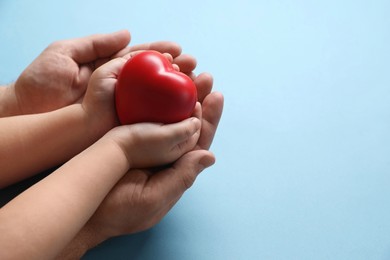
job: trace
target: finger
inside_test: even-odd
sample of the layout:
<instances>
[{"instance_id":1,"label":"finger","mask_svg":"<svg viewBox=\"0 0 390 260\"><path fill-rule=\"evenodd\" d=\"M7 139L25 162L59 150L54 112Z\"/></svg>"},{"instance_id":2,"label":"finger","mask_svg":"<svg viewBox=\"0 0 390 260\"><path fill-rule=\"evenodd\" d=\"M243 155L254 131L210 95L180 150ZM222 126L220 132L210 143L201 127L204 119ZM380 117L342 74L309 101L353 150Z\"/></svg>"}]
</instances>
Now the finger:
<instances>
[{"instance_id":1,"label":"finger","mask_svg":"<svg viewBox=\"0 0 390 260\"><path fill-rule=\"evenodd\" d=\"M198 118L201 122L202 120L202 107L200 103L201 102L196 102L195 108L194 108L192 116Z\"/></svg>"},{"instance_id":2,"label":"finger","mask_svg":"<svg viewBox=\"0 0 390 260\"><path fill-rule=\"evenodd\" d=\"M118 56L126 59L128 59L132 58L139 54L143 52L145 52L145 50L137 50L139 51L134 51L126 53L122 56ZM166 53L164 53L164 56L171 62L173 59L171 55L172 54Z\"/></svg>"},{"instance_id":3,"label":"finger","mask_svg":"<svg viewBox=\"0 0 390 260\"><path fill-rule=\"evenodd\" d=\"M173 69L178 72L180 72L180 69L178 65L176 64L172 64Z\"/></svg>"},{"instance_id":4,"label":"finger","mask_svg":"<svg viewBox=\"0 0 390 260\"><path fill-rule=\"evenodd\" d=\"M195 58L191 56L186 54L182 54L175 58L174 57L173 63L178 65L183 73L189 73L193 71L196 67L197 66L197 62Z\"/></svg>"},{"instance_id":5,"label":"finger","mask_svg":"<svg viewBox=\"0 0 390 260\"><path fill-rule=\"evenodd\" d=\"M224 98L222 94L217 92L214 92L208 95L207 95L202 104L202 126L200 136L197 145L197 149L209 149L216 132L222 114L224 102Z\"/></svg>"},{"instance_id":6,"label":"finger","mask_svg":"<svg viewBox=\"0 0 390 260\"><path fill-rule=\"evenodd\" d=\"M126 30L122 30L120 31L108 34L98 34L76 39L59 42L59 44L64 44L65 50L69 56L73 58L77 63L87 63L92 62L100 58L106 58L111 56L127 46L130 41L130 33Z\"/></svg>"},{"instance_id":7,"label":"finger","mask_svg":"<svg viewBox=\"0 0 390 260\"><path fill-rule=\"evenodd\" d=\"M174 70L176 71L180 71L180 69L178 65L176 64L172 64L173 63L173 58L171 54L169 53L163 53L164 57L166 57L169 62L171 63ZM131 52L123 56L124 57L133 57L138 54L145 51L146 50L140 50L142 51L137 51Z\"/></svg>"},{"instance_id":8,"label":"finger","mask_svg":"<svg viewBox=\"0 0 390 260\"><path fill-rule=\"evenodd\" d=\"M157 196L164 199L166 201L175 202L185 191L191 187L199 174L206 168L215 163L215 157L211 152L204 150L198 150L187 153L177 160L171 168L161 171L150 177L148 184L152 190L158 192Z\"/></svg>"},{"instance_id":9,"label":"finger","mask_svg":"<svg viewBox=\"0 0 390 260\"><path fill-rule=\"evenodd\" d=\"M186 139L182 142L178 144L177 145L177 150L181 153L183 153L193 149L196 145L198 141L199 140L201 127L200 127L195 134L193 134L190 138ZM201 104L198 102L197 102L193 112L193 114L192 116L197 118L201 123L202 121L202 111Z\"/></svg>"},{"instance_id":10,"label":"finger","mask_svg":"<svg viewBox=\"0 0 390 260\"><path fill-rule=\"evenodd\" d=\"M189 72L191 73L186 73L188 77L189 76L191 79L191 80L195 81L196 77L196 74L193 72Z\"/></svg>"},{"instance_id":11,"label":"finger","mask_svg":"<svg viewBox=\"0 0 390 260\"><path fill-rule=\"evenodd\" d=\"M213 84L213 78L211 74L207 73L202 73L196 77L194 81L195 84L197 88L198 101L202 103L205 97L211 92Z\"/></svg>"},{"instance_id":12,"label":"finger","mask_svg":"<svg viewBox=\"0 0 390 260\"><path fill-rule=\"evenodd\" d=\"M180 45L174 42L164 41L160 41L158 42L146 43L133 46L127 47L115 54L115 57L120 57L125 55L130 52L146 50L153 50L157 51L161 53L167 53L171 54L173 58L174 58L180 55L182 50Z\"/></svg>"},{"instance_id":13,"label":"finger","mask_svg":"<svg viewBox=\"0 0 390 260\"><path fill-rule=\"evenodd\" d=\"M142 52L143 51L139 51L137 52L132 52L125 54L127 55L125 55L121 57L127 60L131 59L132 58L138 54Z\"/></svg>"},{"instance_id":14,"label":"finger","mask_svg":"<svg viewBox=\"0 0 390 260\"><path fill-rule=\"evenodd\" d=\"M172 144L173 149L174 147L182 144L188 140L197 133L199 133L199 131L201 127L201 122L198 118L194 117L192 117L177 123L164 125L162 126L165 132L166 138L166 140L169 140Z\"/></svg>"},{"instance_id":15,"label":"finger","mask_svg":"<svg viewBox=\"0 0 390 260\"><path fill-rule=\"evenodd\" d=\"M94 62L90 63L92 67L93 71L94 70L96 69L110 60L112 59L108 57L109 58L102 58L98 59Z\"/></svg>"},{"instance_id":16,"label":"finger","mask_svg":"<svg viewBox=\"0 0 390 260\"><path fill-rule=\"evenodd\" d=\"M92 68L88 65L82 65L81 67L80 65L79 74L77 80L77 82L76 82L78 86L85 86L86 89L86 87L88 82L92 74Z\"/></svg>"},{"instance_id":17,"label":"finger","mask_svg":"<svg viewBox=\"0 0 390 260\"><path fill-rule=\"evenodd\" d=\"M173 61L173 58L171 54L167 53L163 53L163 55L167 58L170 63L174 62Z\"/></svg>"},{"instance_id":18,"label":"finger","mask_svg":"<svg viewBox=\"0 0 390 260\"><path fill-rule=\"evenodd\" d=\"M95 80L110 78L117 79L118 76L122 68L126 62L127 60L123 58L116 58L106 63L100 67L92 74L91 78L91 82Z\"/></svg>"}]
</instances>

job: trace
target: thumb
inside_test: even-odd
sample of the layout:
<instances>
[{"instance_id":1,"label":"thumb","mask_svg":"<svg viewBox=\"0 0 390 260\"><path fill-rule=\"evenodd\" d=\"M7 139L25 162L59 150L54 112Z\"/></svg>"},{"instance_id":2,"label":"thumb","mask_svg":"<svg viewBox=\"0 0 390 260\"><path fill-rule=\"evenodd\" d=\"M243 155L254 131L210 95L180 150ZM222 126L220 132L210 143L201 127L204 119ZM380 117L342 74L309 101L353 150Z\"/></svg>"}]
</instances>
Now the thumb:
<instances>
[{"instance_id":1,"label":"thumb","mask_svg":"<svg viewBox=\"0 0 390 260\"><path fill-rule=\"evenodd\" d=\"M150 185L153 186L158 187L159 189L160 196L167 200L174 200L178 197L182 195L185 191L191 187L195 181L198 175L206 168L214 164L215 162L215 158L213 154L209 151L205 150L195 150L187 153L175 162L173 166L163 171L157 173L151 177L150 181Z\"/></svg>"},{"instance_id":2,"label":"thumb","mask_svg":"<svg viewBox=\"0 0 390 260\"><path fill-rule=\"evenodd\" d=\"M74 59L78 63L82 64L92 62L100 58L106 58L110 57L127 46L130 41L130 33L126 30L122 30L120 31L108 34L97 34L81 38L64 41L64 45L68 46L68 50L70 53L70 57Z\"/></svg>"},{"instance_id":3,"label":"thumb","mask_svg":"<svg viewBox=\"0 0 390 260\"><path fill-rule=\"evenodd\" d=\"M183 192L191 187L195 181L196 177L205 169L211 166L215 163L215 157L213 153L207 150L199 150L197 151L192 151L186 154L182 157L175 163L173 167L181 170L178 170L176 179L182 183L182 188Z\"/></svg>"},{"instance_id":4,"label":"thumb","mask_svg":"<svg viewBox=\"0 0 390 260\"><path fill-rule=\"evenodd\" d=\"M93 72L89 81L88 84L87 92L85 96L84 100L95 100L95 101L103 99L107 100L107 98L111 100L113 97L117 80L117 77L126 61L125 59L121 58L116 58L106 63L97 69ZM87 103L90 101L86 101Z\"/></svg>"},{"instance_id":5,"label":"thumb","mask_svg":"<svg viewBox=\"0 0 390 260\"><path fill-rule=\"evenodd\" d=\"M91 77L91 81L90 83L94 82L96 80L108 79L112 79L116 80L122 68L126 62L127 60L123 58L116 58L104 64L94 71Z\"/></svg>"}]
</instances>

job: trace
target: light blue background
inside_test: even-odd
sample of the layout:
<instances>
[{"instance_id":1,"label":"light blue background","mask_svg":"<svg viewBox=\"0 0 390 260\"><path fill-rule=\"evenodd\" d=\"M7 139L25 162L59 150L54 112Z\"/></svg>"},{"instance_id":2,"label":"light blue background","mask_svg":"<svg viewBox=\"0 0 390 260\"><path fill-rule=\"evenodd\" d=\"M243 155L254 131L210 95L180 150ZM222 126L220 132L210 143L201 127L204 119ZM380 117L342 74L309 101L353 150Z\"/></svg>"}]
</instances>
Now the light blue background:
<instances>
[{"instance_id":1,"label":"light blue background","mask_svg":"<svg viewBox=\"0 0 390 260\"><path fill-rule=\"evenodd\" d=\"M0 83L12 82L27 65L52 41L127 28L133 33L132 44L160 40L173 40L181 44L185 52L196 56L199 64L196 72L209 71L215 76L215 89L224 93L226 100L224 115L212 149L218 158L216 165L202 173L193 187L159 225L147 232L110 240L87 254L87 259L390 259L390 0L384 0L329 0L325 1L295 0L192 1L75 1L53 1L1 0L0 5Z\"/></svg>"}]
</instances>

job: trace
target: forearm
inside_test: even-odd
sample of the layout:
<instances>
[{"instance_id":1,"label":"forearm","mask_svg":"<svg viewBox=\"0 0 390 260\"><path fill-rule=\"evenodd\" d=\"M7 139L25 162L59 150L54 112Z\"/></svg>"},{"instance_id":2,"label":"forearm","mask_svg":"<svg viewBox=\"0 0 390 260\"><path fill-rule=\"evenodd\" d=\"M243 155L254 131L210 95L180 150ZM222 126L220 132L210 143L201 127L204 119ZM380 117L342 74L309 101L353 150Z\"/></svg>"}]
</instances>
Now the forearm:
<instances>
[{"instance_id":1,"label":"forearm","mask_svg":"<svg viewBox=\"0 0 390 260\"><path fill-rule=\"evenodd\" d=\"M100 227L91 226L89 222L77 233L77 234L71 241L62 251L56 258L56 260L71 260L80 259L91 249L97 246L101 243L108 239L109 237L104 236L101 234L99 232Z\"/></svg>"},{"instance_id":2,"label":"forearm","mask_svg":"<svg viewBox=\"0 0 390 260\"><path fill-rule=\"evenodd\" d=\"M129 165L126 157L120 148L110 143L101 140L71 160L56 171L14 199L0 210L0 258L8 259L7 257L18 259L51 259L59 254L70 242L87 222L96 210L107 194L121 177L127 172ZM12 253L12 256L3 254Z\"/></svg>"},{"instance_id":3,"label":"forearm","mask_svg":"<svg viewBox=\"0 0 390 260\"><path fill-rule=\"evenodd\" d=\"M0 118L0 164L1 168L0 177L0 188L21 180L46 169L55 166L64 162L83 150L97 140L104 133L99 133L94 124L85 114L81 105L73 105L48 113Z\"/></svg>"},{"instance_id":4,"label":"forearm","mask_svg":"<svg viewBox=\"0 0 390 260\"><path fill-rule=\"evenodd\" d=\"M0 86L0 118L2 117L6 117L18 115L20 114L20 111L17 99L14 90L13 85L14 87L13 83L8 85L2 86Z\"/></svg>"}]
</instances>

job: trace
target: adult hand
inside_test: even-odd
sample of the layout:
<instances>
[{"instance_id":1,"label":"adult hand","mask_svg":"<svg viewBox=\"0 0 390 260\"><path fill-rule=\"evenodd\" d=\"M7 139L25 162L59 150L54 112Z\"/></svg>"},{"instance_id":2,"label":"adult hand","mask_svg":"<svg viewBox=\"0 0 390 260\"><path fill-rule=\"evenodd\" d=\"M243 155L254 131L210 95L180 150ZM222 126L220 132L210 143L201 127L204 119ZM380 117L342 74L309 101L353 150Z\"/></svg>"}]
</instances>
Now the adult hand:
<instances>
[{"instance_id":1,"label":"adult hand","mask_svg":"<svg viewBox=\"0 0 390 260\"><path fill-rule=\"evenodd\" d=\"M45 112L51 111L77 102L80 102L86 90L87 84L94 69L100 64L108 59L113 55L127 46L130 40L130 36L129 32L123 30L115 33L94 35L82 38L58 41L51 44L24 70L13 86L18 106L18 114L27 114Z\"/></svg>"},{"instance_id":2,"label":"adult hand","mask_svg":"<svg viewBox=\"0 0 390 260\"><path fill-rule=\"evenodd\" d=\"M85 252L110 237L138 232L150 228L161 220L180 198L187 189L191 187L200 172L214 163L215 158L208 150L215 134L223 110L223 96L219 93L211 93L212 83L212 77L208 74L201 74L194 80L198 89L199 100L202 104L202 122L201 135L196 148L182 157L169 168L158 170L135 169L128 172L109 193L96 212L86 225L59 258L64 259L72 259L81 257Z\"/></svg>"},{"instance_id":3,"label":"adult hand","mask_svg":"<svg viewBox=\"0 0 390 260\"><path fill-rule=\"evenodd\" d=\"M48 46L22 73L16 82L9 87L8 95L13 104L7 106L8 110L0 116L8 116L24 114L38 113L51 111L68 105L81 102L84 96L91 74L95 69L113 58L120 57L130 52L145 50L154 50L164 53L168 53L172 55L175 62L182 63L183 59L186 65L182 68L185 70L192 67L195 62L193 58L181 54L181 47L175 43L171 42L158 42L142 44L128 47L130 40L130 35L128 31L123 30L109 34L99 34L76 39L57 41Z\"/></svg>"}]
</instances>

